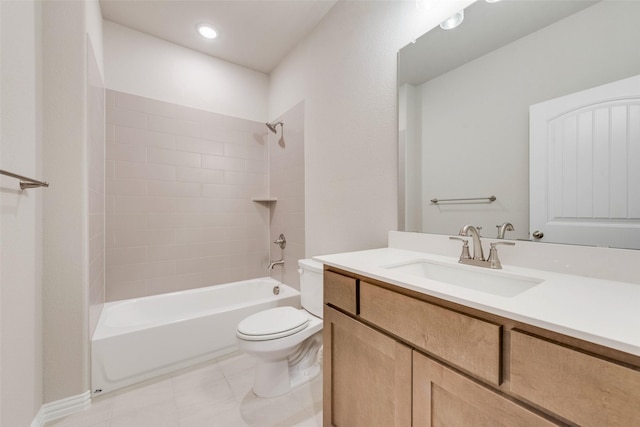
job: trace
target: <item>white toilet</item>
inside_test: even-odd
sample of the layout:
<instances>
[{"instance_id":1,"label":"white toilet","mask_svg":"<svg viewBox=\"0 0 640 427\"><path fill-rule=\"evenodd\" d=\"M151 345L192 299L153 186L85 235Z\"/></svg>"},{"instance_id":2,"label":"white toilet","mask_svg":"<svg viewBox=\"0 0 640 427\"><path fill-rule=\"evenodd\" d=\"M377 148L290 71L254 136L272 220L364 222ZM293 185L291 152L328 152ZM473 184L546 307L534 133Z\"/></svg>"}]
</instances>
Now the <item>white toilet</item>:
<instances>
[{"instance_id":1,"label":"white toilet","mask_svg":"<svg viewBox=\"0 0 640 427\"><path fill-rule=\"evenodd\" d=\"M313 379L321 372L321 361L323 314L323 287L322 264L308 259L299 260L300 286L302 309L287 306L268 309L247 317L239 323L236 332L238 345L241 350L256 357L257 363L253 390L257 396L267 398L283 395L297 386Z\"/></svg>"}]
</instances>

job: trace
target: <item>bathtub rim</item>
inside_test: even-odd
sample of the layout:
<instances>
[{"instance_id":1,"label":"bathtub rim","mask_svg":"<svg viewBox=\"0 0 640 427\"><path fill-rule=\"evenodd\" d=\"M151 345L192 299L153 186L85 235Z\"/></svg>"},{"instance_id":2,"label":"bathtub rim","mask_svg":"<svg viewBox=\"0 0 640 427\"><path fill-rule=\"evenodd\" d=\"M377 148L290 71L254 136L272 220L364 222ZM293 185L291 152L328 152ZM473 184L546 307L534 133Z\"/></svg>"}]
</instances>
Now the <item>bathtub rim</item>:
<instances>
[{"instance_id":1,"label":"bathtub rim","mask_svg":"<svg viewBox=\"0 0 640 427\"><path fill-rule=\"evenodd\" d=\"M119 326L115 327L106 325L104 321L109 314L110 309L118 307L127 304L127 305L142 301L159 300L169 299L178 294L184 295L201 293L216 289L232 287L248 282L261 281L269 282L269 285L277 286L281 286L281 293L277 295L270 294L268 298L263 298L251 300L253 302L257 301L276 300L287 298L293 295L300 295L300 291L271 277L262 277L197 288L190 289L128 299L112 301L105 303L102 309L94 332L91 338L91 342L109 338L131 332L159 327L168 323L181 322L187 321L197 317L220 311L220 307L207 311L198 311L171 321L154 321L143 325L127 326ZM239 303L230 305L224 307L225 310L242 307L245 303Z\"/></svg>"}]
</instances>

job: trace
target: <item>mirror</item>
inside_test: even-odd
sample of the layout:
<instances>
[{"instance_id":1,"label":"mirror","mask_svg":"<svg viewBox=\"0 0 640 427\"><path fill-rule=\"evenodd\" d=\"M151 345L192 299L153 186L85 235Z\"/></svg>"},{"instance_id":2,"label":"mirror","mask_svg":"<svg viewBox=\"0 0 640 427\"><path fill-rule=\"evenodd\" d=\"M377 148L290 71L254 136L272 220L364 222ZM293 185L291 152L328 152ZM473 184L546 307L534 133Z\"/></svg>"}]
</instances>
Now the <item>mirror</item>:
<instances>
[{"instance_id":1,"label":"mirror","mask_svg":"<svg viewBox=\"0 0 640 427\"><path fill-rule=\"evenodd\" d=\"M592 1L558 0L507 0L491 3L479 0L465 9L465 18L461 25L449 31L436 27L413 43L401 49L398 55L399 139L399 230L455 235L467 222L482 227L482 236L497 237L498 225L508 222L516 229L505 234L507 239L529 239L529 106L639 74L640 68L640 1L614 0ZM449 199L473 199L479 200L445 201ZM431 199L446 200L435 204Z\"/></svg>"}]
</instances>

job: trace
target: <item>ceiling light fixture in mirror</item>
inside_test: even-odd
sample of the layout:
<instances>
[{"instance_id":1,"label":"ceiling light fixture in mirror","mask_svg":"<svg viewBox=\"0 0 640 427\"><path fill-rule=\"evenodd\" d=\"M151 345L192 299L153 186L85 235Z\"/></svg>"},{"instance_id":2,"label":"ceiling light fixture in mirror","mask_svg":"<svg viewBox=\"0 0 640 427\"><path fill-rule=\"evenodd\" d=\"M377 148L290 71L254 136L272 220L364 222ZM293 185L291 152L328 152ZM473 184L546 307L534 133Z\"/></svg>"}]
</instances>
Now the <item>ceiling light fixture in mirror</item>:
<instances>
[{"instance_id":1,"label":"ceiling light fixture in mirror","mask_svg":"<svg viewBox=\"0 0 640 427\"><path fill-rule=\"evenodd\" d=\"M464 18L464 10L460 10L450 17L438 25L441 26L439 27L445 30L449 30L453 29L457 27L463 22Z\"/></svg>"}]
</instances>

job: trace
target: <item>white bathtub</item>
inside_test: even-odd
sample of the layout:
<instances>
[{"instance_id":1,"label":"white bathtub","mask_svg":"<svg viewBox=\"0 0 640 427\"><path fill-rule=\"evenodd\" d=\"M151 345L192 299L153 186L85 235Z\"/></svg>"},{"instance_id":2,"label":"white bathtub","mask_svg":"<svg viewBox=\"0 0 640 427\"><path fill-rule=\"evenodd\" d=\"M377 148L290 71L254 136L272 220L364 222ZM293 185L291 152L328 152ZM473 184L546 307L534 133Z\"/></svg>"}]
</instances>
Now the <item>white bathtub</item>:
<instances>
[{"instance_id":1,"label":"white bathtub","mask_svg":"<svg viewBox=\"0 0 640 427\"><path fill-rule=\"evenodd\" d=\"M298 291L271 278L267 277L191 290L107 303L103 307L92 341L92 389L94 393L105 393L147 379L237 351L235 332L237 324L244 318L259 311L278 306L300 306L300 295ZM279 285L280 293L274 296L273 287Z\"/></svg>"}]
</instances>

